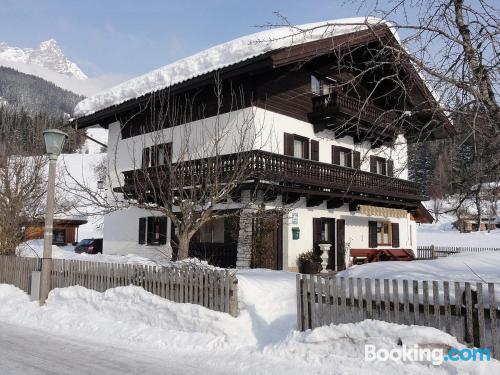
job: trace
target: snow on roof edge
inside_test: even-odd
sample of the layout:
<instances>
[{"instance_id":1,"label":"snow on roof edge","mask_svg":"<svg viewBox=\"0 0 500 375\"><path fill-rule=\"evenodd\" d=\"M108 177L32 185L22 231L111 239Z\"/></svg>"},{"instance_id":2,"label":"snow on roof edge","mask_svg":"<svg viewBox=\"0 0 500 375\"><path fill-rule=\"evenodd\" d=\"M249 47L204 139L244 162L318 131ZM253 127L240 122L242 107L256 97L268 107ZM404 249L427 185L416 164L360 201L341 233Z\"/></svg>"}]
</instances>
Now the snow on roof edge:
<instances>
[{"instance_id":1,"label":"snow on roof edge","mask_svg":"<svg viewBox=\"0 0 500 375\"><path fill-rule=\"evenodd\" d=\"M239 63L275 50L326 38L355 32L367 29L367 25L385 24L391 26L388 22L374 17L354 17L286 27L274 28L247 35L212 47L122 83L83 100L76 105L74 112L75 118L87 116L104 109L183 82L201 75L206 74ZM397 38L395 30L391 27L392 31Z\"/></svg>"}]
</instances>

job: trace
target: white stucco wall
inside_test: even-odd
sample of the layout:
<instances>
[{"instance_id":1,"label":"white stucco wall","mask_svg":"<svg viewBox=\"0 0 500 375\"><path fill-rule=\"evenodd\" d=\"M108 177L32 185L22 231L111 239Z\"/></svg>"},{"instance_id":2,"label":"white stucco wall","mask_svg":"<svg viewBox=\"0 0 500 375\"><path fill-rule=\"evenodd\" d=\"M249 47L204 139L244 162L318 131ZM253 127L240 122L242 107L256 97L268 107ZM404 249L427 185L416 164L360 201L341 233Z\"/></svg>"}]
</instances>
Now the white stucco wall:
<instances>
[{"instance_id":1,"label":"white stucco wall","mask_svg":"<svg viewBox=\"0 0 500 375\"><path fill-rule=\"evenodd\" d=\"M346 247L357 249L365 249L369 248L368 237L368 221L388 221L392 223L399 223L399 234L400 244L399 248L411 249L416 250L416 223L410 220L409 213L406 218L385 217L371 216L363 215L357 212L350 212L347 204L339 208L333 209L327 209L326 202L314 207L306 207L305 197L301 199L284 219L283 232L283 241L286 252L284 257L287 267L293 269L297 267L296 260L299 254L313 249L313 218L332 218L345 220L345 239ZM292 239L292 227L300 227L300 237L297 241ZM298 220L298 224L292 224L292 215L296 213ZM393 248L390 246L380 246L376 249Z\"/></svg>"},{"instance_id":2,"label":"white stucco wall","mask_svg":"<svg viewBox=\"0 0 500 375\"><path fill-rule=\"evenodd\" d=\"M142 245L138 244L138 236L139 218L151 216L159 216L159 213L153 212L135 207L131 207L126 209L109 214L104 217L103 244L103 254L117 254L121 255L134 254L150 258L171 258L170 235L170 221L168 221L167 230L167 245L158 246Z\"/></svg>"},{"instance_id":3,"label":"white stucco wall","mask_svg":"<svg viewBox=\"0 0 500 375\"><path fill-rule=\"evenodd\" d=\"M352 136L347 136L340 138L336 138L334 132L327 130L315 133L313 124L259 108L254 109L254 121L260 141L259 143L264 150L284 154L284 133L288 133L300 135L319 142L319 162L332 163L331 145L340 146L352 149L361 153L361 169L365 171L369 171L369 160L371 155L378 156L394 160L394 169L395 177L403 179L408 179L407 162L407 146L405 136L399 135L393 148L384 146L372 150L369 142L365 142L360 144L355 144Z\"/></svg>"}]
</instances>

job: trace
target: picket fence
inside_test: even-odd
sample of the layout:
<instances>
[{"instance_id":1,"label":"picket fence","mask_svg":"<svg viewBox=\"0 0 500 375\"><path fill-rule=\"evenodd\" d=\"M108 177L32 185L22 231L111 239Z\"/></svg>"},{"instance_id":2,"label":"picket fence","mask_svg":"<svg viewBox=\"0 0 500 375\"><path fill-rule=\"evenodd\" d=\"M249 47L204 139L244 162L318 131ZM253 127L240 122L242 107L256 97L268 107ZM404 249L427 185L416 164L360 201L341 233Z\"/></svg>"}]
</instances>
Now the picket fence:
<instances>
[{"instance_id":1,"label":"picket fence","mask_svg":"<svg viewBox=\"0 0 500 375\"><path fill-rule=\"evenodd\" d=\"M500 292L500 286L493 283L486 284L465 282L374 279L348 278L317 275L297 275L297 322L299 330L306 330L328 324L353 323L368 319L372 319L401 324L435 327L456 337L458 341L468 345L491 349L493 357L500 359L499 348L499 330L497 324L497 301L499 297L494 294Z\"/></svg>"},{"instance_id":2,"label":"picket fence","mask_svg":"<svg viewBox=\"0 0 500 375\"><path fill-rule=\"evenodd\" d=\"M237 279L234 273L227 270L213 269L197 267L187 265L179 267L169 267L129 264L106 263L59 259L53 259L52 263L51 284L53 289L78 285L101 292L114 287L133 285L141 287L147 291L159 296L176 302L197 304L216 311L226 312L233 316L238 316L238 290ZM12 284L29 293L31 271L38 270L41 262L34 258L25 258L10 256L0 256L0 282Z\"/></svg>"},{"instance_id":3,"label":"picket fence","mask_svg":"<svg viewBox=\"0 0 500 375\"><path fill-rule=\"evenodd\" d=\"M463 247L441 246L436 246L433 245L429 246L417 246L417 259L424 260L430 260L445 257L459 253L476 253L486 251L500 251L500 248L473 247Z\"/></svg>"}]
</instances>

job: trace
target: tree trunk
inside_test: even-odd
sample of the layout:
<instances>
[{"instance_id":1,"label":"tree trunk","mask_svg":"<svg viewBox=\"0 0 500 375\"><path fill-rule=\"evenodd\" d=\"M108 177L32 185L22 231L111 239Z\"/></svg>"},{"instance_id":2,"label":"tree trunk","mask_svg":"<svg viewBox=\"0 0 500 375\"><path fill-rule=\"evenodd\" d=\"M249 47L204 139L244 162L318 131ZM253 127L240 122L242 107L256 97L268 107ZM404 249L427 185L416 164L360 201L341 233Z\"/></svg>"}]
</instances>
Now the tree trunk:
<instances>
[{"instance_id":1,"label":"tree trunk","mask_svg":"<svg viewBox=\"0 0 500 375\"><path fill-rule=\"evenodd\" d=\"M188 259L189 255L189 251L190 237L186 236L179 236L178 239L178 260Z\"/></svg>"}]
</instances>

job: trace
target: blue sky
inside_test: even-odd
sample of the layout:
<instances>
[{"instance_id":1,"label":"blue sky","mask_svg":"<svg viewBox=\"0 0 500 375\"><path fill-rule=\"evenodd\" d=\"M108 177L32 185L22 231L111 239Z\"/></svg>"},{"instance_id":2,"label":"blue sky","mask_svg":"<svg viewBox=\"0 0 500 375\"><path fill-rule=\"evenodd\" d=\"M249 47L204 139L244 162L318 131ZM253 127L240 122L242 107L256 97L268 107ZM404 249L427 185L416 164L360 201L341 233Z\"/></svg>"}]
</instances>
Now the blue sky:
<instances>
[{"instance_id":1,"label":"blue sky","mask_svg":"<svg viewBox=\"0 0 500 375\"><path fill-rule=\"evenodd\" d=\"M17 47L34 47L44 40L51 38L56 39L67 57L74 61L90 76L115 75L130 77L146 72L213 45L259 30L258 26L270 22L278 22L273 12L279 11L295 24L357 15L357 6L343 0L304 0L298 1L272 0L234 1L227 0L183 1L139 0L2 0L0 8L0 40Z\"/></svg>"}]
</instances>

